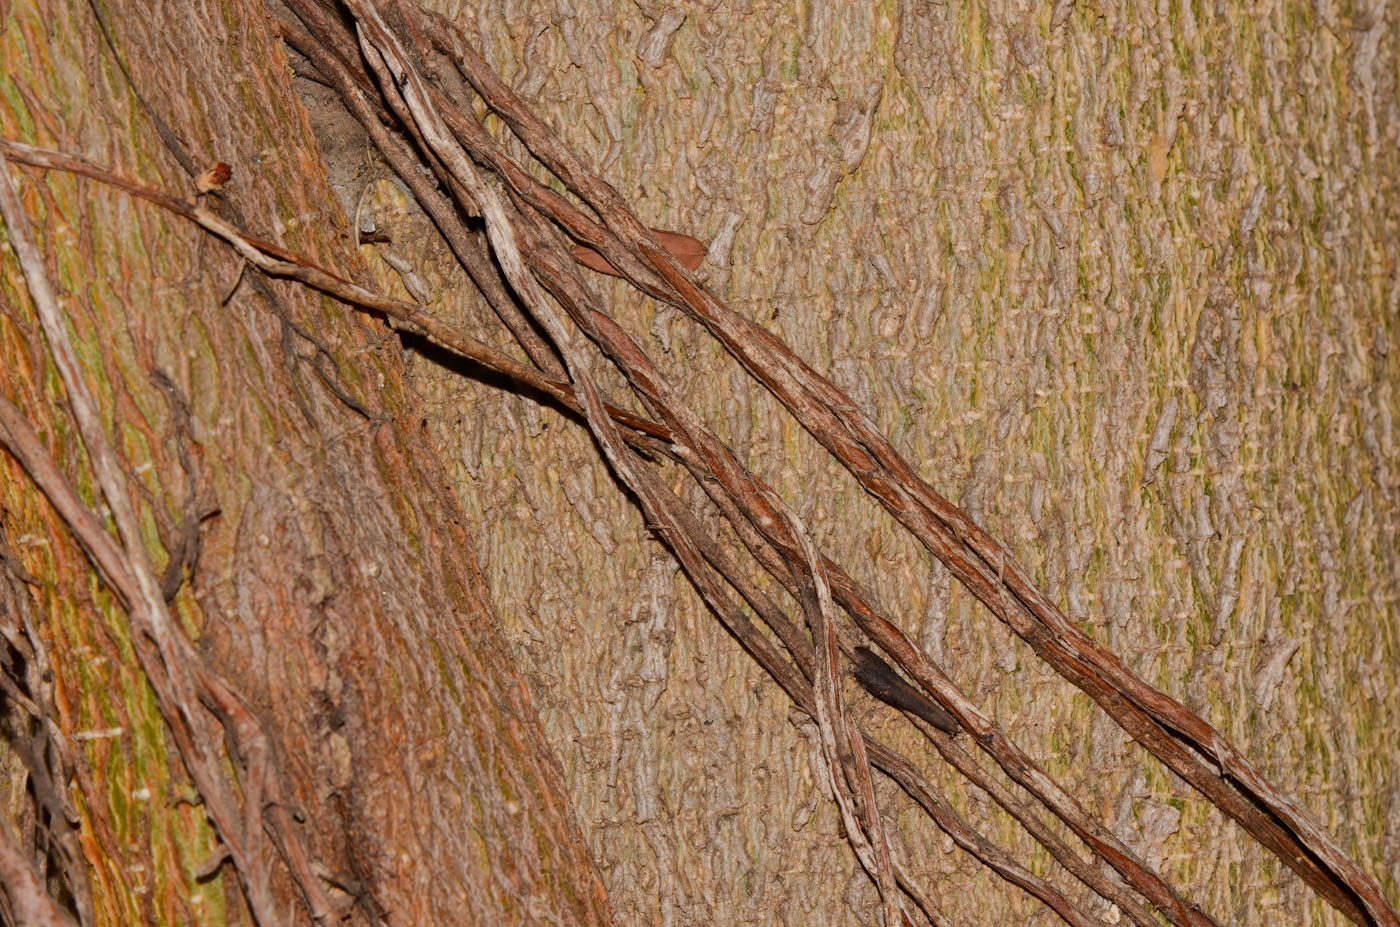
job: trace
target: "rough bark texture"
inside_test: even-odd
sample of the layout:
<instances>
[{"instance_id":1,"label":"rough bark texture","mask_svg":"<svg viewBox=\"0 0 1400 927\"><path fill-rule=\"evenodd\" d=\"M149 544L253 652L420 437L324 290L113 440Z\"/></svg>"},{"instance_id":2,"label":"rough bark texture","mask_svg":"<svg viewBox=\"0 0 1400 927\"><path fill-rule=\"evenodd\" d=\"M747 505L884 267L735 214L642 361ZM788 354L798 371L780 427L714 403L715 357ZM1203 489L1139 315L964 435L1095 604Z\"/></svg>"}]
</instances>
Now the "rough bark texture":
<instances>
[{"instance_id":1,"label":"rough bark texture","mask_svg":"<svg viewBox=\"0 0 1400 927\"><path fill-rule=\"evenodd\" d=\"M755 3L714 8L583 1L439 6L478 35L486 56L656 225L711 239L709 285L851 391L934 485L1008 542L1068 613L1148 680L1199 710L1309 808L1396 898L1400 872L1400 491L1397 235L1397 13L1331 4L1169 5L962 3ZM869 923L879 907L812 775L808 742L787 721L787 704L721 632L613 484L583 430L536 404L423 363L413 368L441 454L482 524L487 578L534 689L622 923ZM782 490L830 551L849 561L976 700L1123 837L1224 923L1342 923L1282 866L1189 792L979 608L824 453L685 320L596 277L616 298L621 320L666 360L696 409L720 423L752 468ZM463 297L457 314L504 344L398 190L369 164L345 192L410 276L376 263L385 281ZM903 830L908 857L958 923L1056 923L1050 913L982 871L924 823ZM1023 858L1040 858L1018 827L932 762L961 812Z\"/></svg>"},{"instance_id":2,"label":"rough bark texture","mask_svg":"<svg viewBox=\"0 0 1400 927\"><path fill-rule=\"evenodd\" d=\"M479 37L485 55L658 226L710 239L709 284L849 390L934 485L1005 540L1072 617L1137 671L1214 722L1400 899L1400 351L1398 13L1382 5L922 2L693 5L573 0L439 6ZM577 813L621 924L873 924L879 905L813 775L816 751L776 690L718 628L616 486L578 423L430 356L404 360L382 328L275 283L282 318L213 242L97 185L23 171L24 188L116 435L144 489L153 551L176 549L183 516L217 503L179 610L208 653L265 711L321 852L346 886L372 879L391 923L602 919L601 899L566 819ZM692 400L1008 733L1223 924L1342 923L1302 883L1177 782L976 605L823 451L681 317L594 277ZM318 133L319 155L255 4L105 6L136 83L199 160L234 163L232 197L256 229L353 273L352 232L390 241L360 249L382 284L434 300L494 343L506 343L430 228L314 86L300 86ZM64 729L75 742L78 800L102 923L237 920L237 894L192 877L214 844L177 773L113 605L48 509L6 457L0 527L39 587ZM84 153L148 180L185 184L80 3L0 3L0 131ZM1052 915L976 865L914 815L898 815L901 854L957 923L1056 923ZM90 497L79 450L8 255L0 254L0 388L26 408ZM959 812L1037 869L1079 892L987 798L930 760ZM567 810L493 629L492 600L565 769ZM174 380L189 418L150 381L156 368Z\"/></svg>"},{"instance_id":3,"label":"rough bark texture","mask_svg":"<svg viewBox=\"0 0 1400 927\"><path fill-rule=\"evenodd\" d=\"M350 923L458 923L466 910L485 923L607 924L606 902L526 691L513 671L476 563L474 532L424 440L422 413L403 379L403 351L384 328L292 286L264 281L187 223L93 182L16 167L18 183L69 315L71 331L129 473L158 568L176 552L191 527L201 543L173 606L213 667L247 697L274 738L274 754L328 884L347 906L369 888L379 909L361 898L349 909ZM276 37L257 2L102 4L128 82L84 0L0 5L0 134L63 149L183 194L194 187L132 86L200 169L220 159L235 166L226 197L252 228L347 274L363 273ZM55 674L55 705L77 770L73 786L99 924L234 923L246 920L234 879L195 877L217 847L134 660L124 615L14 458L0 455L0 528L18 566L37 579L33 594ZM91 504L100 505L12 253L0 251L0 390L25 411ZM289 885L282 885L289 924L307 921Z\"/></svg>"}]
</instances>

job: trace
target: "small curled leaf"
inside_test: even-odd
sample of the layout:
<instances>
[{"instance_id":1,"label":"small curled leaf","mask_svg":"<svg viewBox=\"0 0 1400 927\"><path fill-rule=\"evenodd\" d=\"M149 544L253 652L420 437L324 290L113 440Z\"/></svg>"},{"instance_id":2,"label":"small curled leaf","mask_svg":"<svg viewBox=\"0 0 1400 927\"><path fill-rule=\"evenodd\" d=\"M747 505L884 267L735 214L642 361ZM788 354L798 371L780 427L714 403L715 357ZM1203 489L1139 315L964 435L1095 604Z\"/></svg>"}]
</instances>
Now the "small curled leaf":
<instances>
[{"instance_id":1,"label":"small curled leaf","mask_svg":"<svg viewBox=\"0 0 1400 927\"><path fill-rule=\"evenodd\" d=\"M696 270L703 261L706 253L706 247L704 243L693 237L679 233L653 229L652 233L660 244L680 263L689 270ZM591 248L580 245L573 248L573 257L579 264L601 273L612 276L622 276L619 271L598 252Z\"/></svg>"}]
</instances>

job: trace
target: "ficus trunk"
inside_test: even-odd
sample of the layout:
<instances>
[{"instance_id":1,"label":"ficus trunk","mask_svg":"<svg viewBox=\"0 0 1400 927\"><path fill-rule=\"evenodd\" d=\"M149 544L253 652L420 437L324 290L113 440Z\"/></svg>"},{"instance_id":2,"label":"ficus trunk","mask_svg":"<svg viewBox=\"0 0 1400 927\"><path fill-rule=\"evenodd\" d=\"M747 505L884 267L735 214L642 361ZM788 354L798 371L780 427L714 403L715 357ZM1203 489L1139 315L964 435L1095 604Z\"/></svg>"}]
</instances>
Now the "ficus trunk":
<instances>
[{"instance_id":1,"label":"ficus trunk","mask_svg":"<svg viewBox=\"0 0 1400 927\"><path fill-rule=\"evenodd\" d=\"M1396 896L1400 873L1400 522L1400 271L1393 243L1400 215L1396 12L1330 4L823 3L690 7L582 0L569 4L443 4L500 72L655 225L705 240L707 285L849 391L926 479L1004 541L1068 614L1140 675L1216 724ZM118 447L127 455L158 567L194 528L201 545L173 604L210 665L238 684L274 736L281 770L347 905L361 882L376 890L352 915L398 923L873 923L880 906L818 781L808 724L717 624L613 479L579 421L430 351L408 353L385 327L289 284L264 281L191 226L86 180L14 168ZM322 88L293 76L258 3L101 5L111 46L86 2L0 3L0 133L76 152L181 195L194 189L173 148L234 166L225 196L259 233L384 290L423 299L488 342L507 342L429 224ZM590 275L628 329L669 365L673 383L1005 730L1127 842L1224 924L1344 923L1340 915L1143 751L973 600L771 399L686 320L610 279ZM74 763L70 787L99 922L227 923L245 917L232 879L194 877L216 848L132 656L122 612L21 468L4 456L0 532L23 571L54 670L53 702ZM27 412L91 504L100 505L16 269L3 254L0 390ZM896 847L955 923L1059 923L909 814ZM1054 877L1022 830L932 757L925 766L969 823ZM887 709L863 702L857 712L883 735L904 738ZM12 821L27 807L19 784L5 794Z\"/></svg>"}]
</instances>

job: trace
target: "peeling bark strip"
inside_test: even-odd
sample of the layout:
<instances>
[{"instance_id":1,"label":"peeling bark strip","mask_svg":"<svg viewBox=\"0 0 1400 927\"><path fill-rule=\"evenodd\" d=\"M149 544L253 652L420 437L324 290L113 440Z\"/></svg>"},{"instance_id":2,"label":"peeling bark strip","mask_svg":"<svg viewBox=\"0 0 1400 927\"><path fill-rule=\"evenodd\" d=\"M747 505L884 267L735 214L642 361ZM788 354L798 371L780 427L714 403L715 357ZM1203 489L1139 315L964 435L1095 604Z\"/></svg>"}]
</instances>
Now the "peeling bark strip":
<instances>
[{"instance_id":1,"label":"peeling bark strip","mask_svg":"<svg viewBox=\"0 0 1400 927\"><path fill-rule=\"evenodd\" d=\"M10 910L14 913L16 924L20 927L75 927L74 922L50 897L45 890L45 886L12 838L8 824L0 819L0 887L8 901Z\"/></svg>"},{"instance_id":2,"label":"peeling bark strip","mask_svg":"<svg viewBox=\"0 0 1400 927\"><path fill-rule=\"evenodd\" d=\"M351 2L350 8L386 110L399 120L399 129L430 149L461 210L485 213L492 243L526 309L547 329L572 372L581 369L570 334L538 299L536 280L565 308L577 326L621 371L668 435L675 454L728 517L742 541L799 603L826 652L819 659L787 620L683 527L688 522L623 444L595 387L585 378L575 380L579 405L618 475L637 495L652 522L712 607L732 629L743 625L712 569L767 621L789 651L786 660L757 639L735 632L806 709L822 717L822 743L832 761L833 782L859 856L879 884L888 906L888 871L873 817L857 825L863 772L841 747L844 712L830 685L832 642L819 601L828 585L859 627L952 714L973 739L1174 924L1213 924L1097 822L1014 745L887 619L867 607L824 557L814 556L800 526L695 415L678 402L648 357L601 309L555 246L549 219L648 294L676 306L700 321L881 503L992 610L1064 676L1096 699L1128 732L1259 839L1343 912L1361 924L1397 925L1396 916L1375 885L1295 802L1277 792L1211 726L1141 680L1066 619L995 540L921 480L839 389L813 371L772 334L739 317L692 281L617 193L561 144L449 24L412 6ZM289 42L323 43L327 54L304 48L350 105L373 78L355 73L354 38L312 2L292 3L311 34L288 30ZM499 149L456 95L465 79L542 164L604 220L601 225L538 183ZM482 185L464 152L501 178L512 201L507 205ZM825 679L825 693L811 702L788 660L808 679ZM534 280L521 274L522 252ZM1078 915L1055 908L1068 921Z\"/></svg>"}]
</instances>

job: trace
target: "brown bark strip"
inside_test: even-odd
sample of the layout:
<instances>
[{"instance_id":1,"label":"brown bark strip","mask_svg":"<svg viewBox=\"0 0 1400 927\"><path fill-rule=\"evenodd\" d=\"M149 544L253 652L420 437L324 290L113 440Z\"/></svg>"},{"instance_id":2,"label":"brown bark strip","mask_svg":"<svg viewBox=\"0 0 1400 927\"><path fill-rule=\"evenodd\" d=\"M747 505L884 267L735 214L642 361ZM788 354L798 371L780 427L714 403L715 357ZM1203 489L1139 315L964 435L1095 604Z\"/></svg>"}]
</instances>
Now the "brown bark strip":
<instances>
[{"instance_id":1,"label":"brown bark strip","mask_svg":"<svg viewBox=\"0 0 1400 927\"><path fill-rule=\"evenodd\" d=\"M69 793L69 783L78 773L60 725L53 665L35 610L34 590L40 587L40 580L26 571L12 547L5 522L0 519L0 638L12 653L0 653L0 692L9 703L4 707L9 731L6 743L24 766L32 812L22 816L32 822L28 841L21 828L19 844L37 849L45 846L55 865L42 867L40 873L58 883L81 927L91 927L96 923L91 884L82 847L78 810Z\"/></svg>"},{"instance_id":2,"label":"brown bark strip","mask_svg":"<svg viewBox=\"0 0 1400 927\"><path fill-rule=\"evenodd\" d=\"M802 563L808 576L801 585L799 600L809 623L817 655L814 685L816 716L832 787L850 840L863 865L875 881L883 901L886 926L896 924L903 915L897 903L887 837L877 808L865 750L841 697L839 674L839 647L830 584L820 556L808 530L774 494L770 502L786 523L788 532L801 546ZM864 822L858 822L857 813L863 812Z\"/></svg>"},{"instance_id":3,"label":"brown bark strip","mask_svg":"<svg viewBox=\"0 0 1400 927\"><path fill-rule=\"evenodd\" d=\"M316 39L278 6L268 10L287 43L310 60L339 96L442 233L454 255L531 361L541 370L556 379L564 377L564 369L555 350L539 335L514 299L476 233L467 228L448 199L418 167L418 161L403 141L389 133L384 124L394 119L376 93L374 83L366 73L347 64L361 60L353 37L325 9L315 4L301 4L298 12L316 33Z\"/></svg>"},{"instance_id":4,"label":"brown bark strip","mask_svg":"<svg viewBox=\"0 0 1400 927\"><path fill-rule=\"evenodd\" d=\"M488 346L464 332L441 323L424 307L383 296L349 281L307 258L252 234L244 232L216 216L151 187L113 173L78 156L0 138L0 152L17 162L43 168L68 171L105 183L182 216L234 247L245 259L273 277L296 280L350 304L402 322L463 357L554 399L576 413L582 410L569 383L551 377ZM671 432L656 423L613 405L606 405L609 414L616 422L657 440L668 441Z\"/></svg>"},{"instance_id":5,"label":"brown bark strip","mask_svg":"<svg viewBox=\"0 0 1400 927\"><path fill-rule=\"evenodd\" d=\"M199 216L204 210L186 201L95 165L81 157L8 139L0 139L0 149L6 157L32 166L62 170L102 182L193 221L200 222ZM251 246L282 261L293 263L303 260L292 252L271 241L246 234L244 237ZM337 276L342 283L349 282Z\"/></svg>"}]
</instances>

